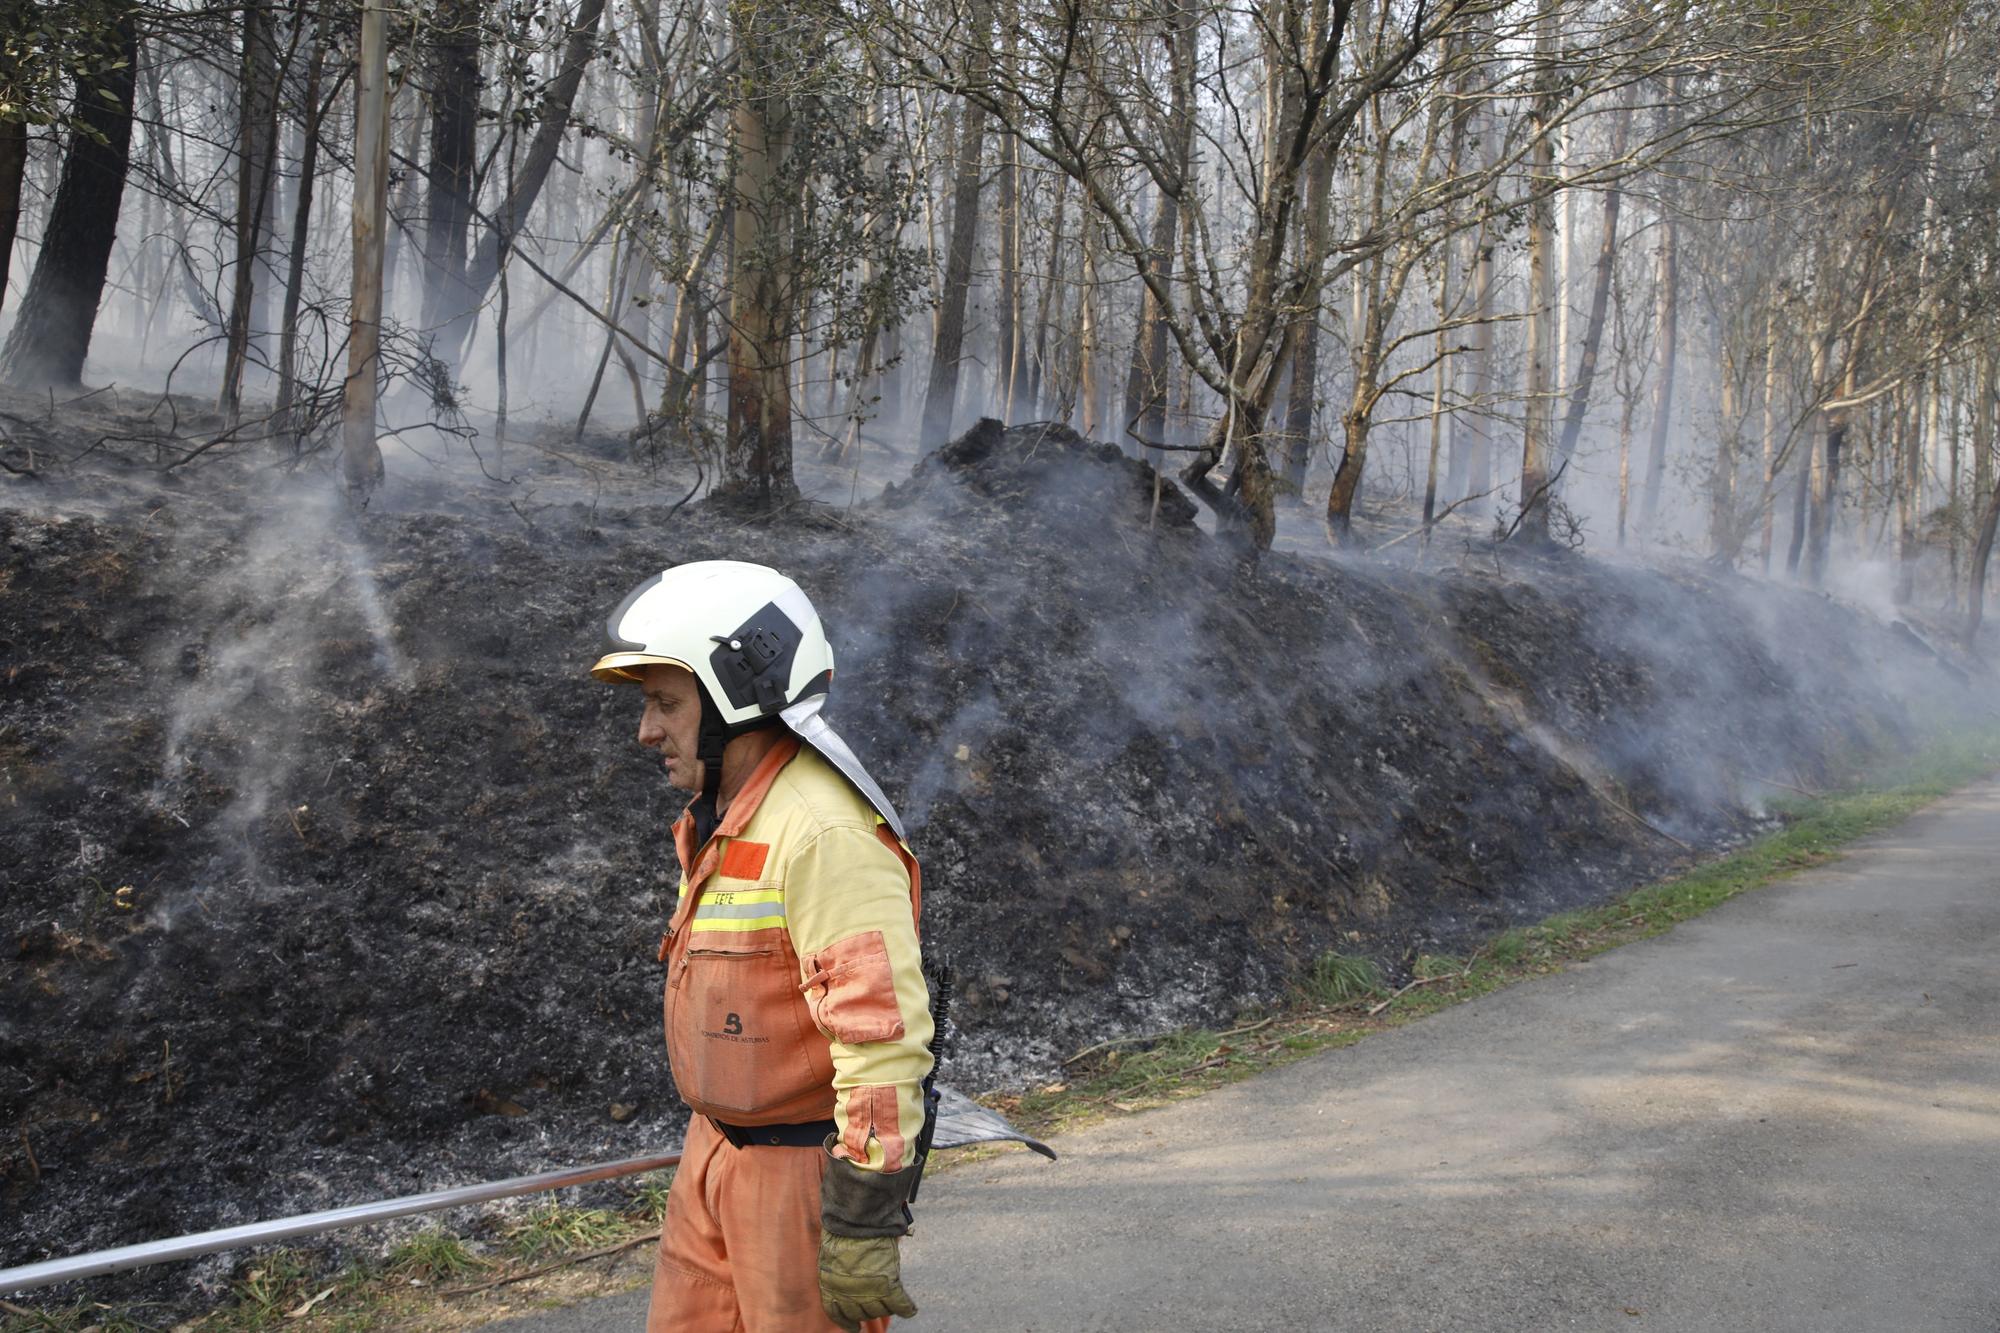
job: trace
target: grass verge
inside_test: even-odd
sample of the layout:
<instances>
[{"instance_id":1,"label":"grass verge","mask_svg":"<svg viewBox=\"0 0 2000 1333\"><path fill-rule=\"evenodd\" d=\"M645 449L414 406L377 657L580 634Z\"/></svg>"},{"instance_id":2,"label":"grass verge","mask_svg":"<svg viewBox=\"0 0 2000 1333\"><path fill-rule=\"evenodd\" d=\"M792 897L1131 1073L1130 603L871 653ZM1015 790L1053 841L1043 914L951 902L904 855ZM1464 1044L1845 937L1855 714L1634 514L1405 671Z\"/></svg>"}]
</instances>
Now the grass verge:
<instances>
[{"instance_id":1,"label":"grass verge","mask_svg":"<svg viewBox=\"0 0 2000 1333\"><path fill-rule=\"evenodd\" d=\"M1286 1005L1245 1013L1226 1029L1191 1029L1144 1039L1107 1041L1071 1059L1069 1077L1025 1093L984 1098L1030 1132L1045 1134L1184 1098L1322 1052L1668 929L1743 893L1835 859L1849 843L1892 826L1933 801L2000 768L2000 732L1953 737L1847 791L1773 800L1782 827L1724 856L1696 863L1672 878L1638 888L1608 903L1502 932L1466 958L1423 954L1406 983L1392 990L1372 960L1333 953L1315 961ZM298 1252L279 1250L248 1260L226 1304L211 1313L179 1323L150 1318L147 1310L90 1304L41 1311L0 1301L0 1333L133 1333L170 1328L176 1333L240 1333L281 1328L320 1333L402 1330L449 1333L529 1310L564 1305L639 1285L651 1274L647 1246L663 1218L668 1172L631 1181L628 1204L618 1212L545 1205L507 1225L494 1246L431 1230L406 1241L381 1262L326 1271ZM966 1161L991 1150L953 1155Z\"/></svg>"},{"instance_id":2,"label":"grass verge","mask_svg":"<svg viewBox=\"0 0 2000 1333\"><path fill-rule=\"evenodd\" d=\"M1391 990L1371 960L1333 953L1314 962L1286 1005L1241 1014L1229 1028L1186 1030L1140 1040L1104 1043L1067 1061L1065 1078L1021 1094L985 1099L1031 1133L1046 1134L1191 1096L1316 1053L1352 1044L1369 1035L1671 928L1743 893L1834 859L1855 840L1886 829L1946 794L2000 769L2000 732L1954 735L1844 791L1783 796L1769 803L1782 826L1725 855L1697 862L1670 878L1637 888L1604 905L1569 912L1498 934L1465 958L1426 954L1416 959L1407 983Z\"/></svg>"},{"instance_id":3,"label":"grass verge","mask_svg":"<svg viewBox=\"0 0 2000 1333\"><path fill-rule=\"evenodd\" d=\"M651 1279L651 1241L658 1236L669 1171L630 1181L626 1206L617 1210L576 1208L550 1202L500 1224L491 1243L431 1228L396 1246L383 1260L334 1266L301 1251L282 1249L260 1252L244 1261L226 1299L213 1311L194 1317L165 1316L145 1306L116 1307L92 1302L40 1309L0 1300L0 1333L241 1333L281 1329L313 1333L454 1333L534 1310L563 1306L633 1288Z\"/></svg>"}]
</instances>

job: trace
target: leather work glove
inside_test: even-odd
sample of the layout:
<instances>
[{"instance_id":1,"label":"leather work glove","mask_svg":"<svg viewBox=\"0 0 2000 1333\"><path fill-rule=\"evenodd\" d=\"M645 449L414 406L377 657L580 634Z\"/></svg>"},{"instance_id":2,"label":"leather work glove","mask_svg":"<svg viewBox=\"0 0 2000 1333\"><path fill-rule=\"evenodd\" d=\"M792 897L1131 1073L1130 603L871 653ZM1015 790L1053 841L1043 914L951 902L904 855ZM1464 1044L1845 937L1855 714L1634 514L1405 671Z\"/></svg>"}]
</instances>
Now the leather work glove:
<instances>
[{"instance_id":1,"label":"leather work glove","mask_svg":"<svg viewBox=\"0 0 2000 1333\"><path fill-rule=\"evenodd\" d=\"M898 1240L908 1229L905 1201L915 1172L907 1170L891 1173L864 1170L829 1153L822 1188L822 1235L819 1256L819 1280L823 1308L832 1320L850 1333L859 1333L861 1321L891 1316L914 1317L917 1309L901 1285Z\"/></svg>"},{"instance_id":2,"label":"leather work glove","mask_svg":"<svg viewBox=\"0 0 2000 1333\"><path fill-rule=\"evenodd\" d=\"M900 1281L899 1240L894 1237L849 1237L823 1232L819 1257L819 1275L822 1304L828 1315L849 1333L859 1333L862 1321L895 1315L910 1319L917 1311Z\"/></svg>"}]
</instances>

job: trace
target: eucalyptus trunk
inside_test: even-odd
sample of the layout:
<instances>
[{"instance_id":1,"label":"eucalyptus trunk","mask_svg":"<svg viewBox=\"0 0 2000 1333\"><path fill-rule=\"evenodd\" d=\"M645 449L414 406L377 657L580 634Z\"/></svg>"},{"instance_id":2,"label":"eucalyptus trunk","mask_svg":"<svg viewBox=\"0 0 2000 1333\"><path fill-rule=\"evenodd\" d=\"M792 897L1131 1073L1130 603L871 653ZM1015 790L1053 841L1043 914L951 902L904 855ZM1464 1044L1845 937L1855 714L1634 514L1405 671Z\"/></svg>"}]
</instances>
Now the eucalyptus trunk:
<instances>
[{"instance_id":1,"label":"eucalyptus trunk","mask_svg":"<svg viewBox=\"0 0 2000 1333\"><path fill-rule=\"evenodd\" d=\"M1530 545L1546 545L1550 534L1550 489L1554 481L1548 464L1551 408L1556 389L1552 367L1555 358L1553 269L1550 262L1555 230L1554 202L1549 183L1553 178L1552 120L1556 98L1553 81L1554 8L1546 3L1537 22L1538 95L1534 112L1535 143L1531 153L1532 173L1539 186L1528 206L1529 279L1525 330L1528 355L1518 529L1521 538Z\"/></svg>"},{"instance_id":2,"label":"eucalyptus trunk","mask_svg":"<svg viewBox=\"0 0 2000 1333\"><path fill-rule=\"evenodd\" d=\"M438 312L436 354L454 361L463 355L481 302L497 276L503 255L526 225L568 134L571 116L585 72L598 47L598 34L607 0L581 0L567 34L555 76L545 87L534 134L517 166L514 185L494 208L491 221L470 251L459 301Z\"/></svg>"},{"instance_id":3,"label":"eucalyptus trunk","mask_svg":"<svg viewBox=\"0 0 2000 1333\"><path fill-rule=\"evenodd\" d=\"M1122 429L1147 447L1156 463L1162 455L1157 447L1164 442L1165 407L1169 387L1168 332L1160 304L1150 287L1142 287L1139 323L1125 389ZM1157 194L1148 244L1147 269L1163 283L1171 282L1180 204L1178 197L1161 190Z\"/></svg>"},{"instance_id":4,"label":"eucalyptus trunk","mask_svg":"<svg viewBox=\"0 0 2000 1333\"><path fill-rule=\"evenodd\" d=\"M1989 496L1975 542L1969 567L1968 606L1962 640L1968 650L1975 650L1983 616L1986 580L1997 529L2000 529L2000 487L1996 487Z\"/></svg>"},{"instance_id":5,"label":"eucalyptus trunk","mask_svg":"<svg viewBox=\"0 0 2000 1333\"><path fill-rule=\"evenodd\" d=\"M948 438L956 405L974 257L977 245L986 115L982 105L968 102L962 117L953 191L953 209L942 296L922 419L920 444L926 448L942 444Z\"/></svg>"},{"instance_id":6,"label":"eucalyptus trunk","mask_svg":"<svg viewBox=\"0 0 2000 1333\"><path fill-rule=\"evenodd\" d=\"M304 91L304 131L287 266L284 304L280 322L279 379L274 413L278 432L295 438L303 423L297 419L296 404L298 376L298 332L315 189L322 115L321 95L326 53L326 31L323 19L316 29L307 67Z\"/></svg>"},{"instance_id":7,"label":"eucalyptus trunk","mask_svg":"<svg viewBox=\"0 0 2000 1333\"><path fill-rule=\"evenodd\" d=\"M1761 493L1759 558L1761 572L1768 576L1772 562L1775 521L1775 489L1777 481L1777 421L1778 373L1777 304L1774 299L1766 310L1764 377L1761 407L1761 440L1763 489Z\"/></svg>"},{"instance_id":8,"label":"eucalyptus trunk","mask_svg":"<svg viewBox=\"0 0 2000 1333\"><path fill-rule=\"evenodd\" d=\"M1663 494L1676 375L1678 331L1678 223L1670 218L1665 222L1657 258L1655 297L1656 301L1656 346L1661 364L1656 382L1642 502L1642 521L1651 537Z\"/></svg>"},{"instance_id":9,"label":"eucalyptus trunk","mask_svg":"<svg viewBox=\"0 0 2000 1333\"><path fill-rule=\"evenodd\" d=\"M438 328L472 300L467 285L468 230L474 216L480 81L480 0L438 0L428 32L430 110L428 167L425 176L423 323L428 328Z\"/></svg>"},{"instance_id":10,"label":"eucalyptus trunk","mask_svg":"<svg viewBox=\"0 0 2000 1333\"><path fill-rule=\"evenodd\" d=\"M1285 415L1284 479L1289 492L1302 495L1311 456L1313 425L1317 400L1320 343L1319 308L1317 301L1300 310L1293 332L1291 372ZM1309 167L1305 193L1305 220L1301 240L1304 255L1317 256L1324 253L1329 229L1333 165L1331 153L1317 153Z\"/></svg>"},{"instance_id":11,"label":"eucalyptus trunk","mask_svg":"<svg viewBox=\"0 0 2000 1333\"><path fill-rule=\"evenodd\" d=\"M1616 179L1606 187L1601 224L1600 245L1593 274L1591 302L1586 319L1583 345L1575 381L1570 389L1561 434L1554 455L1558 468L1573 458L1579 442L1597 372L1618 245L1618 231L1624 193ZM1616 159L1625 156L1631 112L1627 108L1620 113L1613 131L1612 157ZM1569 246L1564 242L1565 255Z\"/></svg>"},{"instance_id":12,"label":"eucalyptus trunk","mask_svg":"<svg viewBox=\"0 0 2000 1333\"><path fill-rule=\"evenodd\" d=\"M718 493L744 499L766 512L797 498L793 471L791 360L796 288L797 174L792 160L793 116L774 36L761 26L773 13L755 8L745 1L734 10L740 55L738 96L734 116L737 169L734 179L728 426Z\"/></svg>"},{"instance_id":13,"label":"eucalyptus trunk","mask_svg":"<svg viewBox=\"0 0 2000 1333\"><path fill-rule=\"evenodd\" d=\"M232 296L226 336L225 364L218 409L233 424L240 414L243 382L251 344L256 297L256 273L262 262L276 158L278 59L270 17L262 3L244 5L239 73L237 168L235 212L235 249L232 269Z\"/></svg>"},{"instance_id":14,"label":"eucalyptus trunk","mask_svg":"<svg viewBox=\"0 0 2000 1333\"><path fill-rule=\"evenodd\" d=\"M25 122L14 118L0 119L0 309L4 309L12 251L19 221L21 192L28 160L29 139Z\"/></svg>"},{"instance_id":15,"label":"eucalyptus trunk","mask_svg":"<svg viewBox=\"0 0 2000 1333\"><path fill-rule=\"evenodd\" d=\"M384 467L376 434L380 376L380 347L387 211L390 90L387 57L387 14L381 6L371 5L362 9L357 57L354 163L355 181L351 212L351 264L348 357L342 416L342 464L344 481L351 495L364 502L384 478Z\"/></svg>"},{"instance_id":16,"label":"eucalyptus trunk","mask_svg":"<svg viewBox=\"0 0 2000 1333\"><path fill-rule=\"evenodd\" d=\"M1845 410L1829 415L1823 443L1823 450L1813 474L1807 535L1806 568L1808 582L1815 587L1823 586L1830 559L1830 548L1835 521L1841 498L1841 480L1847 435L1849 430L1849 415Z\"/></svg>"}]
</instances>

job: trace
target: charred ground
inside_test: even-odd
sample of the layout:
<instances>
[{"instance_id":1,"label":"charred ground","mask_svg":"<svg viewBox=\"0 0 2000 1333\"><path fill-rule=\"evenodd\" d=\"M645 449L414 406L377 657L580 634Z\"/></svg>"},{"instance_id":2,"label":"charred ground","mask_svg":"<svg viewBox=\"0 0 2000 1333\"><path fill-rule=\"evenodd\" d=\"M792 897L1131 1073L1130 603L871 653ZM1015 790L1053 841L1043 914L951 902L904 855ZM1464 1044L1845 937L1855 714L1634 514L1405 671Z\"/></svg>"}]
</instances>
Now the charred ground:
<instances>
[{"instance_id":1,"label":"charred ground","mask_svg":"<svg viewBox=\"0 0 2000 1333\"><path fill-rule=\"evenodd\" d=\"M1253 569L1199 529L1192 502L1142 464L1055 427L981 428L926 459L878 500L753 523L706 505L674 507L687 482L609 463L565 490L545 460L542 499L437 476L356 517L316 477L226 461L175 483L109 449L97 471L15 484L0 515L0 810L0 1121L21 1131L1 1146L0 1263L674 1144L683 1124L660 1051L655 947L675 876L665 830L679 803L632 740L633 700L586 678L606 610L645 572L692 558L756 558L792 571L822 609L841 661L830 713L903 809L925 866L927 946L958 963L961 1041L950 1080L970 1089L1024 1081L1094 1039L1217 1017L1277 995L1322 950L1368 952L1390 964L1613 891L1753 827L1764 782L1804 782L1915 738L1928 711L1966 702L1955 679L1888 626L1824 599L1706 574L1466 552L1445 572L1272 556Z\"/></svg>"}]
</instances>

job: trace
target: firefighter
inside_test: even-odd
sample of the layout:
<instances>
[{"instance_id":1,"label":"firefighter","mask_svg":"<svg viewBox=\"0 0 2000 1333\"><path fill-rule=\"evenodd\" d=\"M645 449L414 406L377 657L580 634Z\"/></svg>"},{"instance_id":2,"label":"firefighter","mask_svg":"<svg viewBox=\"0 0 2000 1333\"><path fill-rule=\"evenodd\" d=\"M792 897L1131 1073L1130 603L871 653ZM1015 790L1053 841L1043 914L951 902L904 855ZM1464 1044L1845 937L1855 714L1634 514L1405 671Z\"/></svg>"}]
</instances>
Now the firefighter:
<instances>
[{"instance_id":1,"label":"firefighter","mask_svg":"<svg viewBox=\"0 0 2000 1333\"><path fill-rule=\"evenodd\" d=\"M887 1327L889 1316L916 1313L900 1281L898 1238L907 1233L933 1027L918 942L919 870L892 805L821 713L833 672L833 654L811 602L789 578L761 565L714 560L675 566L639 584L608 618L608 650L592 669L598 680L636 685L644 698L638 741L661 754L670 783L694 795L672 830L682 874L676 908L661 946L667 1050L677 1089L692 1111L683 1159L672 1183L650 1300L648 1333L779 1333Z\"/></svg>"}]
</instances>

